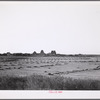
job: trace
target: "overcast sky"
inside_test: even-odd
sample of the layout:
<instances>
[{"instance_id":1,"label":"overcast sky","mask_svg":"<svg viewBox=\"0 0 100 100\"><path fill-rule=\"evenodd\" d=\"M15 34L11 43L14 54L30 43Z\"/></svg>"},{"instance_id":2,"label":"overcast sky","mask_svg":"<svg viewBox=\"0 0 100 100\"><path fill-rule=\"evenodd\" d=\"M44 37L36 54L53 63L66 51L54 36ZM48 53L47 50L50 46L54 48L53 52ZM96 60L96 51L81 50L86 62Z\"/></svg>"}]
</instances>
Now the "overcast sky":
<instances>
[{"instance_id":1,"label":"overcast sky","mask_svg":"<svg viewBox=\"0 0 100 100\"><path fill-rule=\"evenodd\" d=\"M0 0L0 53L8 52L8 51L12 53L15 52L23 52L23 53L27 52L31 53L34 51L40 52L40 50L44 50L46 53L52 51L50 50L55 50L59 53L72 54L79 54L77 53L86 54L100 54L100 2L84 2L86 1L80 2L67 2L69 1L63 2L48 2L50 1L44 2L45 1L39 2L1 2Z\"/></svg>"}]
</instances>

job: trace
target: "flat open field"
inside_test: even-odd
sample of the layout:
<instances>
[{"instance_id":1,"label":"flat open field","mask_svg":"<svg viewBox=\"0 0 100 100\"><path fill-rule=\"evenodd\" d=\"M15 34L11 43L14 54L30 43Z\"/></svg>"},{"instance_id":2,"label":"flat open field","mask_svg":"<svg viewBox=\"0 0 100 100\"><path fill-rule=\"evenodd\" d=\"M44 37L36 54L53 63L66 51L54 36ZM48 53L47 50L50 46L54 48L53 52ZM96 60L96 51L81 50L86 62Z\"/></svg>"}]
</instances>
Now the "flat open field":
<instances>
[{"instance_id":1,"label":"flat open field","mask_svg":"<svg viewBox=\"0 0 100 100\"><path fill-rule=\"evenodd\" d=\"M22 76L20 77L29 76L35 74L46 76L58 76L69 77L77 79L95 79L100 80L100 57L96 56L98 57L27 57L11 56L1 56L0 59L0 76Z\"/></svg>"},{"instance_id":2,"label":"flat open field","mask_svg":"<svg viewBox=\"0 0 100 100\"><path fill-rule=\"evenodd\" d=\"M12 56L0 56L0 90L100 90L100 58L99 56L89 57L70 57L72 56L64 57L38 57Z\"/></svg>"}]
</instances>

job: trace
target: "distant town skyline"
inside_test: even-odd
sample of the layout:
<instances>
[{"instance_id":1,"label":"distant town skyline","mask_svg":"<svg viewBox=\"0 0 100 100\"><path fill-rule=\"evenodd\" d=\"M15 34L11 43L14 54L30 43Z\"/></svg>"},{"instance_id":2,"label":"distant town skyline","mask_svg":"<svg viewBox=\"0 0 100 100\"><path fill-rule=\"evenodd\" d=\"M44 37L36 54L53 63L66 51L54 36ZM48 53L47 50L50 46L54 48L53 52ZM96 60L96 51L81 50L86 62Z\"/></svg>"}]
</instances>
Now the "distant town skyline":
<instances>
[{"instance_id":1,"label":"distant town skyline","mask_svg":"<svg viewBox=\"0 0 100 100\"><path fill-rule=\"evenodd\" d=\"M0 2L0 53L4 53L8 52L15 53L30 53L35 52L33 51L39 52L43 49L45 53L51 52L49 51L54 50L58 53L65 54L100 54L100 26L100 1L94 2L96 1L88 1L90 2L80 1L82 2L77 1L77 2L73 1L69 2L70 1L63 1L56 2L58 1L52 2L53 1L47 2L48 1L35 2L27 2L17 2L19 1L14 2L10 2L4 1L6 2L1 1L3 2Z\"/></svg>"}]
</instances>

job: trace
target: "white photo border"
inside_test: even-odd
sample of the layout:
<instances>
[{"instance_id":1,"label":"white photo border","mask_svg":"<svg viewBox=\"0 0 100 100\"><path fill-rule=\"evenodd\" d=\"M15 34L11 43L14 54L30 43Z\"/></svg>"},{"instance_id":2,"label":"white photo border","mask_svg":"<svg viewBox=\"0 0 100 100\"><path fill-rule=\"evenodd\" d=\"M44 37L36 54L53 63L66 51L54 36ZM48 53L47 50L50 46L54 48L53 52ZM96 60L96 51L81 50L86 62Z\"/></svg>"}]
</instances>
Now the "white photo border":
<instances>
[{"instance_id":1,"label":"white photo border","mask_svg":"<svg viewBox=\"0 0 100 100\"><path fill-rule=\"evenodd\" d=\"M91 90L82 91L76 90L70 90L72 91L68 90L65 91L61 90L52 90L52 92L49 91L51 90L45 90L47 91L41 90L0 90L0 99L100 99L100 91L98 90L94 91L94 90L89 91ZM77 1L77 2L81 3L84 2L93 2L95 3L100 2L100 0L94 1L90 0L92 1ZM50 2L64 2L68 1L66 2L76 2L76 1L72 1L68 0L69 1L65 0L67 1L52 1ZM5 1L0 0L0 2L13 2L13 1L9 1L3 0ZM14 0L15 3L16 2L25 2L23 1L18 1ZM39 1L37 2L41 2L43 1ZM31 0L34 1L36 0ZM29 1L24 1L27 2ZM47 0L46 2L48 2Z\"/></svg>"}]
</instances>

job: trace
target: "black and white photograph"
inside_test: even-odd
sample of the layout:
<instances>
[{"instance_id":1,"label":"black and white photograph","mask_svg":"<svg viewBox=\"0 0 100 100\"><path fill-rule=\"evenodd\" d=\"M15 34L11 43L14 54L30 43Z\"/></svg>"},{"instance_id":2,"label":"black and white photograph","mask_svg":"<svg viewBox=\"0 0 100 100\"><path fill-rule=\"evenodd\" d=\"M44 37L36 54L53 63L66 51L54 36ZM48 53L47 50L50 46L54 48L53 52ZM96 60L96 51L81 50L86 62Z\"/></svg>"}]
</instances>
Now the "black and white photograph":
<instances>
[{"instance_id":1,"label":"black and white photograph","mask_svg":"<svg viewBox=\"0 0 100 100\"><path fill-rule=\"evenodd\" d=\"M0 1L0 90L50 90L49 92L53 92L52 90L100 90L100 1L96 2L92 1L90 2L86 2L82 1L82 2L75 1L71 2L67 1L60 2L54 1L55 2L47 1L18 1L4 1L6 2ZM59 94L63 91L58 91Z\"/></svg>"}]
</instances>

